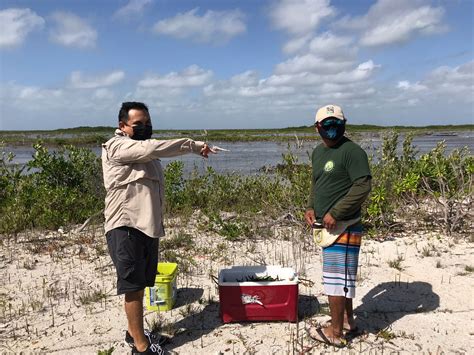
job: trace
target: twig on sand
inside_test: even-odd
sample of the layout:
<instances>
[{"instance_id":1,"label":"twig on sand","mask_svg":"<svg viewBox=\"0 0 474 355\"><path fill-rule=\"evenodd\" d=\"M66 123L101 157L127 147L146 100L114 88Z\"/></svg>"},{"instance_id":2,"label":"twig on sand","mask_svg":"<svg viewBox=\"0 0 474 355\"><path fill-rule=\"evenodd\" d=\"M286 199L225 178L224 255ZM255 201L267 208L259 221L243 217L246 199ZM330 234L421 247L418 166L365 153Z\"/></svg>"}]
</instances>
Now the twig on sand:
<instances>
[{"instance_id":1,"label":"twig on sand","mask_svg":"<svg viewBox=\"0 0 474 355\"><path fill-rule=\"evenodd\" d=\"M90 222L93 218L99 216L97 215L103 214L104 210L102 210L98 212L89 217L80 227L73 230L74 233L78 233L82 232L85 228Z\"/></svg>"}]
</instances>

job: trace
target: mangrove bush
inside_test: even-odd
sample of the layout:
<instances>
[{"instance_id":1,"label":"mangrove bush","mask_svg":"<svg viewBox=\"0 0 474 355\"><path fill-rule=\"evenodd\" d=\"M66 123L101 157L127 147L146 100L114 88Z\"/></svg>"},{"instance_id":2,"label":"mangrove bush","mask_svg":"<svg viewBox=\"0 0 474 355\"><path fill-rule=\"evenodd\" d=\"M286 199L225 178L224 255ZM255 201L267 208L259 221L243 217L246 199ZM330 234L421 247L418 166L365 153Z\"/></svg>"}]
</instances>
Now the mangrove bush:
<instances>
[{"instance_id":1,"label":"mangrove bush","mask_svg":"<svg viewBox=\"0 0 474 355\"><path fill-rule=\"evenodd\" d=\"M373 188L364 208L363 220L368 227L381 232L398 227L413 220L425 222L425 226L438 228L447 234L462 233L471 229L470 215L473 201L474 158L467 149L457 149L447 154L445 145L442 141L428 153L420 155L412 143L413 136L407 135L402 143L401 153L398 149L399 133L393 132L384 135L380 150L370 160L373 179ZM90 216L102 212L104 205L104 192L100 160L90 149L67 145L54 150L49 149L40 142L35 144L32 160L24 166L12 164L13 155L2 150L0 165L0 233L6 235L34 228L56 229L61 226L82 223ZM300 163L292 152L282 155L282 162L269 174L245 176L234 174L220 174L209 167L203 174L195 171L189 176L184 175L184 163L176 161L170 162L165 169L166 214L186 220L194 211L199 210L209 217L209 230L216 231L231 241L252 233L245 221L257 217L273 220L287 213L302 221L311 181L311 167L309 163ZM219 215L223 212L231 212L239 216L234 221L223 220Z\"/></svg>"}]
</instances>

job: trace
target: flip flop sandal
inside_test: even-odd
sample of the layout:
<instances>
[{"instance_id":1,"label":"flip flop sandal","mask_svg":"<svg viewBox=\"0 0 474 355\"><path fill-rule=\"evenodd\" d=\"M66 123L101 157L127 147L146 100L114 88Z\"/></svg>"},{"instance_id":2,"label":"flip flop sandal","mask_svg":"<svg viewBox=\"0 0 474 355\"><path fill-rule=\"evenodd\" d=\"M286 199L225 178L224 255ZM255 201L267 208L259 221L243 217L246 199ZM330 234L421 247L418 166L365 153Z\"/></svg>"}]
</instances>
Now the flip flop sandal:
<instances>
[{"instance_id":1,"label":"flip flop sandal","mask_svg":"<svg viewBox=\"0 0 474 355\"><path fill-rule=\"evenodd\" d=\"M337 339L333 338L332 341L324 334L323 329L325 329L320 327L318 328L311 327L308 332L311 338L312 338L317 341L340 348L344 348L347 344L347 340L341 338Z\"/></svg>"},{"instance_id":2,"label":"flip flop sandal","mask_svg":"<svg viewBox=\"0 0 474 355\"><path fill-rule=\"evenodd\" d=\"M345 327L343 327L343 333L346 334L359 334L360 332L359 328L356 325L356 327L352 329ZM325 322L323 327L325 328L326 327L332 326L332 324L331 320L329 320Z\"/></svg>"}]
</instances>

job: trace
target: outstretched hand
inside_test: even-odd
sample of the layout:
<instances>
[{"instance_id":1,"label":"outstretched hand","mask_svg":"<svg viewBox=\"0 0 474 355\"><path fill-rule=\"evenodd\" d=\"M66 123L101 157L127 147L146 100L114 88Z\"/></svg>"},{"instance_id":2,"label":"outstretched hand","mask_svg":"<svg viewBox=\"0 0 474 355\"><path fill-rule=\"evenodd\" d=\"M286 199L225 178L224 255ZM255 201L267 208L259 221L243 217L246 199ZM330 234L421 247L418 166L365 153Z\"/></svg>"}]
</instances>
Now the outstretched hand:
<instances>
[{"instance_id":1,"label":"outstretched hand","mask_svg":"<svg viewBox=\"0 0 474 355\"><path fill-rule=\"evenodd\" d=\"M204 144L204 145L200 152L200 155L206 158L208 158L209 153L216 154L217 154L217 151L212 148L207 144Z\"/></svg>"}]
</instances>

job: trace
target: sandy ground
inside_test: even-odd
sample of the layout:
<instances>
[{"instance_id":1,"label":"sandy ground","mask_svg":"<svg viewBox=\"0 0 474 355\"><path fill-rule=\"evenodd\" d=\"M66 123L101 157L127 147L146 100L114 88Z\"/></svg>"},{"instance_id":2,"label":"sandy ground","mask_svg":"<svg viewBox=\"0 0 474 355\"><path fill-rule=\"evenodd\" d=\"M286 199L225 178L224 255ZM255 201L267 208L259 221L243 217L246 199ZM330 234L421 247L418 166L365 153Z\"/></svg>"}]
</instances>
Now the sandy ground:
<instances>
[{"instance_id":1,"label":"sandy ground","mask_svg":"<svg viewBox=\"0 0 474 355\"><path fill-rule=\"evenodd\" d=\"M168 229L167 239L172 240L180 233L186 232L192 235L193 247L173 250L181 256L177 301L173 310L165 312L144 311L148 328L159 328L173 338L166 348L170 353L187 354L219 354L360 353L377 354L388 353L463 354L472 353L474 333L473 324L473 244L464 239L452 239L437 233L410 232L405 235L388 236L382 241L365 238L361 252L357 294L354 304L357 322L363 333L354 338L346 349L340 350L312 341L305 330L312 324L321 323L328 319L327 297L322 293L320 249L297 227L281 224L265 229L264 237L234 242L227 241L221 236L201 231L191 223L185 231L176 226L180 221L174 221ZM0 288L0 352L76 354L93 354L114 348L113 354L130 354L130 347L123 341L126 322L123 310L123 297L115 295L115 271L106 250L101 227L89 228L79 233L67 232L27 233L15 239L3 239L0 254L0 270L2 281ZM306 282L299 284L299 321L295 324L284 321L223 324L219 317L218 287L210 275L218 276L219 270L234 265L258 265L263 264L293 267L300 277L315 283L311 286Z\"/></svg>"}]
</instances>

